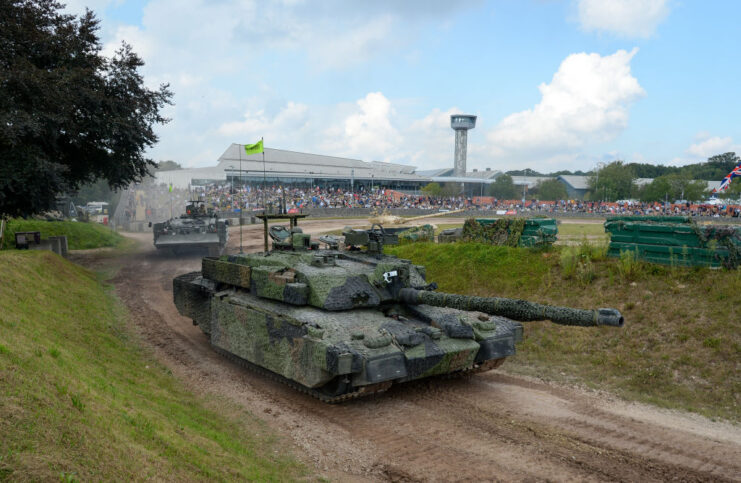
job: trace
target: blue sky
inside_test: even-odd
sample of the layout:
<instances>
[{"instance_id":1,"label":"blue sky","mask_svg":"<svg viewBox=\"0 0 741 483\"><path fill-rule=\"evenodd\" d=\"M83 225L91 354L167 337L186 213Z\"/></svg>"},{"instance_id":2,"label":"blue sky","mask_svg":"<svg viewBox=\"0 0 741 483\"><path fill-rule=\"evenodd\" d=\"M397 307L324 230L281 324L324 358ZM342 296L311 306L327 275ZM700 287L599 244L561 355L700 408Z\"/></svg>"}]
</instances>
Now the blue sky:
<instances>
[{"instance_id":1,"label":"blue sky","mask_svg":"<svg viewBox=\"0 0 741 483\"><path fill-rule=\"evenodd\" d=\"M89 6L102 21L100 36L109 55L124 40L147 62L144 71L148 84L171 83L175 105L166 109L173 122L157 129L161 141L149 154L155 160L173 159L186 166L211 166L231 142L249 143L264 137L267 147L416 165L421 169L453 166L453 132L448 125L451 112L479 115L476 128L469 133L468 168L586 170L611 159L677 165L702 161L715 154L741 150L741 38L738 34L741 1L617 0L377 1L337 0L312 1L74 0L67 9L76 13Z\"/></svg>"}]
</instances>

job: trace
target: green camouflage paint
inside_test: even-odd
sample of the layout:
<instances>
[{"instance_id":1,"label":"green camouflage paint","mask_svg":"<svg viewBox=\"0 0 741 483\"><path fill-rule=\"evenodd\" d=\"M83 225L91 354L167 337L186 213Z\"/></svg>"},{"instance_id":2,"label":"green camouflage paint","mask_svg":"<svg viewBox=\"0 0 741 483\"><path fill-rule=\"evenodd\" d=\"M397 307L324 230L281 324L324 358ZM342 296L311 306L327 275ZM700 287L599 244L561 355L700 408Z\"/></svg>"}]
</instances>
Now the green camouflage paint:
<instances>
[{"instance_id":1,"label":"green camouflage paint","mask_svg":"<svg viewBox=\"0 0 741 483\"><path fill-rule=\"evenodd\" d=\"M515 345L522 338L522 324L511 319L526 321L548 319L566 325L622 325L622 316L612 309L584 310L548 306L514 299L473 297L428 291L424 268L403 260L377 253L331 250L293 250L281 249L265 254L234 255L203 259L202 272L181 275L174 280L174 301L180 313L192 319L210 338L212 344L221 351L260 367L325 400L333 401L386 388L390 383L473 370L487 370L515 352ZM393 244L395 234L376 230L366 236L368 245L381 238ZM363 241L363 234L354 232L355 239Z\"/></svg>"}]
</instances>

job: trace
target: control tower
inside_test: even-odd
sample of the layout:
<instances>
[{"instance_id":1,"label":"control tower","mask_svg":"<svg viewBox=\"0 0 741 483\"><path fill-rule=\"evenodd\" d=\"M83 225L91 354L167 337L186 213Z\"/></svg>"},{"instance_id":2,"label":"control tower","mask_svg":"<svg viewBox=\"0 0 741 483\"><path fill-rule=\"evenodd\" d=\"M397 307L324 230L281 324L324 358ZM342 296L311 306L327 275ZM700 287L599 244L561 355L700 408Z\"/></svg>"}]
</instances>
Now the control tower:
<instances>
[{"instance_id":1,"label":"control tower","mask_svg":"<svg viewBox=\"0 0 741 483\"><path fill-rule=\"evenodd\" d=\"M473 115L455 114L451 116L451 128L455 130L455 143L454 176L459 177L465 176L466 172L467 144L467 131L474 128L477 116Z\"/></svg>"}]
</instances>

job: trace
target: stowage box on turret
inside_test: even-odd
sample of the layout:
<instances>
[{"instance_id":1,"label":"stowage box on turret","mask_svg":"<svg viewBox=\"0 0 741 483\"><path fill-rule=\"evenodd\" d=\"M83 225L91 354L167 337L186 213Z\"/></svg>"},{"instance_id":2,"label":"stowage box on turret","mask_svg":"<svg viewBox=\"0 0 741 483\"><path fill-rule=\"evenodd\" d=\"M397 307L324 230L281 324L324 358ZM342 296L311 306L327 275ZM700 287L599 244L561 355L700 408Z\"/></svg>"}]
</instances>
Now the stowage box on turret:
<instances>
[{"instance_id":1,"label":"stowage box on turret","mask_svg":"<svg viewBox=\"0 0 741 483\"><path fill-rule=\"evenodd\" d=\"M391 384L438 375L481 371L495 368L515 352L515 345L522 337L522 321L547 320L566 325L593 326L601 325L622 326L623 317L614 309L585 310L548 306L516 299L475 297L435 292L436 284L425 281L425 267L383 254L383 244L396 244L396 236L377 226L370 230L345 229L343 251L337 238L329 237L319 238L330 248L318 250L297 227L284 234L271 234L275 241L272 252L203 258L202 271L179 276L174 281L174 302L181 314L190 318L201 328L217 351L249 367L270 375L327 402L334 402L387 389Z\"/></svg>"}]
</instances>

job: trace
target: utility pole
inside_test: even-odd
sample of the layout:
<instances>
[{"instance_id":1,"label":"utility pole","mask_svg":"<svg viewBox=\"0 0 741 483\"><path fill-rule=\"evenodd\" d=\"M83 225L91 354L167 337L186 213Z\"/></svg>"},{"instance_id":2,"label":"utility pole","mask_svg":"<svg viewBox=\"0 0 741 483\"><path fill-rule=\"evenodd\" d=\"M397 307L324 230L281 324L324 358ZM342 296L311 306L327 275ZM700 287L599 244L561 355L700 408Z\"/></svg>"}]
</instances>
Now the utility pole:
<instances>
[{"instance_id":1,"label":"utility pole","mask_svg":"<svg viewBox=\"0 0 741 483\"><path fill-rule=\"evenodd\" d=\"M529 170L527 167L525 170L525 176L523 182L523 192L522 196L523 210L525 206L526 196L527 178L527 174Z\"/></svg>"}]
</instances>

